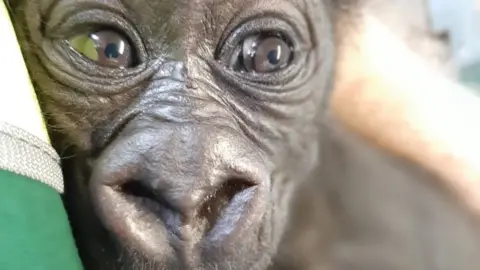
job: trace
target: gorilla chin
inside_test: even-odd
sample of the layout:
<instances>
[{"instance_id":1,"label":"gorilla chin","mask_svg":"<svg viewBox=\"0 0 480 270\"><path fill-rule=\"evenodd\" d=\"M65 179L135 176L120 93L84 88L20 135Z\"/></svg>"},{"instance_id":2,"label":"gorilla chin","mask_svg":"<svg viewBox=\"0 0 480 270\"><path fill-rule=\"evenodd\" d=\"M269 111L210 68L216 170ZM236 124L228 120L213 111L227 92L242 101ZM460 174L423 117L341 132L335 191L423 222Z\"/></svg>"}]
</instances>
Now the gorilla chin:
<instances>
[{"instance_id":1,"label":"gorilla chin","mask_svg":"<svg viewBox=\"0 0 480 270\"><path fill-rule=\"evenodd\" d=\"M134 250L155 263L159 269L195 269L232 268L231 265L245 269L253 267L266 268L269 263L265 246L272 246L267 208L269 175L262 156L255 153L255 146L228 127L215 128L198 125L171 125L158 123L153 116L147 114L130 121L122 131L101 154L96 161L90 181L90 192L99 217L107 229L114 234L119 244L130 250Z\"/></svg>"}]
</instances>

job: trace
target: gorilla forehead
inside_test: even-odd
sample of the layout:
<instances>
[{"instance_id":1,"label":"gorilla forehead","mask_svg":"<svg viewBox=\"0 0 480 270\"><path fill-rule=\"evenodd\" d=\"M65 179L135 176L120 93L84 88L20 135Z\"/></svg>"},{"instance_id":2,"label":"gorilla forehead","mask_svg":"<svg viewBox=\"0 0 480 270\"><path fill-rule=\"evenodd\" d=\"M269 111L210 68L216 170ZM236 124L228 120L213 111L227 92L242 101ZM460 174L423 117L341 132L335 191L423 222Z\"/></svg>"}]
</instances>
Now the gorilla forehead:
<instances>
[{"instance_id":1,"label":"gorilla forehead","mask_svg":"<svg viewBox=\"0 0 480 270\"><path fill-rule=\"evenodd\" d=\"M240 9L248 7L252 8L266 6L274 6L278 8L284 5L293 6L302 10L306 10L307 2L318 2L316 1L294 0L269 0L265 1L251 0L39 0L42 12L48 12L48 8L55 4L70 5L90 5L93 3L107 6L118 11L127 12L133 11L137 13L142 12L145 18L150 14L157 14L162 13L164 18L179 11L191 14L196 12L200 13L205 9L216 9L221 10L226 13L232 13ZM10 2L19 2L13 0ZM156 19L162 19L158 17Z\"/></svg>"},{"instance_id":2,"label":"gorilla forehead","mask_svg":"<svg viewBox=\"0 0 480 270\"><path fill-rule=\"evenodd\" d=\"M314 3L320 1L311 1L307 4L304 0L269 0L265 1L251 0L127 0L38 0L33 2L39 2L40 12L49 16L50 24L58 23L66 13L93 7L111 11L128 17L133 24L152 34L171 32L181 32L185 34L192 31L203 36L214 34L227 24L232 23L232 18L248 10L255 11L259 13L272 12L277 12L284 15L290 15L300 23L299 28L306 25L302 18L303 14L312 11L306 6L319 5ZM197 26L202 23L202 27Z\"/></svg>"}]
</instances>

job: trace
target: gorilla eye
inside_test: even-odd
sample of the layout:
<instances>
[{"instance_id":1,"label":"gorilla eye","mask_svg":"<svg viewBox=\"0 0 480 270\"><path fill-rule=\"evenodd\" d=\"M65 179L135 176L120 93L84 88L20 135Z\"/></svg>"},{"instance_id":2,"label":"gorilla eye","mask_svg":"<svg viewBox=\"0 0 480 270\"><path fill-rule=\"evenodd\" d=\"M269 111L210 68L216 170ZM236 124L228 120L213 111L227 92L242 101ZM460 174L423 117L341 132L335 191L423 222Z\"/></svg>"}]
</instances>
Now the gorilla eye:
<instances>
[{"instance_id":1,"label":"gorilla eye","mask_svg":"<svg viewBox=\"0 0 480 270\"><path fill-rule=\"evenodd\" d=\"M230 62L230 67L236 71L245 72L270 73L278 71L285 68L291 63L293 56L293 50L289 42L280 36L274 35L254 35L246 39L237 47L233 56Z\"/></svg>"},{"instance_id":2,"label":"gorilla eye","mask_svg":"<svg viewBox=\"0 0 480 270\"><path fill-rule=\"evenodd\" d=\"M102 66L115 67L130 67L133 63L134 57L132 47L128 39L123 35L115 31L109 30L101 30L103 31L98 31L75 36L69 40L69 43L72 48L97 64Z\"/></svg>"}]
</instances>

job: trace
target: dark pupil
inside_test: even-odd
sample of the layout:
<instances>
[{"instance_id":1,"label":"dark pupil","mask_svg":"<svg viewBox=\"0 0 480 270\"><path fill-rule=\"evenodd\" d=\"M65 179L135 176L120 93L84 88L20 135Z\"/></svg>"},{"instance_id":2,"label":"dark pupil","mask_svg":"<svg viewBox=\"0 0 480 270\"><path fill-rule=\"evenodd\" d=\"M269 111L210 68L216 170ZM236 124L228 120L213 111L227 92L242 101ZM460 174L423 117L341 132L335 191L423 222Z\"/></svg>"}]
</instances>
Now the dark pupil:
<instances>
[{"instance_id":1,"label":"dark pupil","mask_svg":"<svg viewBox=\"0 0 480 270\"><path fill-rule=\"evenodd\" d=\"M104 52L106 57L109 58L118 58L120 54L118 49L118 45L115 43L109 43L105 48Z\"/></svg>"},{"instance_id":2,"label":"dark pupil","mask_svg":"<svg viewBox=\"0 0 480 270\"><path fill-rule=\"evenodd\" d=\"M268 60L271 65L276 65L280 62L280 58L279 47L278 45L277 48L270 50L270 51L267 56Z\"/></svg>"},{"instance_id":3,"label":"dark pupil","mask_svg":"<svg viewBox=\"0 0 480 270\"><path fill-rule=\"evenodd\" d=\"M285 67L288 63L289 59L288 59L291 52L289 46L282 39L275 37L268 37L261 40L255 48L255 52L253 58L251 69L257 72L265 73L269 72L273 72Z\"/></svg>"}]
</instances>

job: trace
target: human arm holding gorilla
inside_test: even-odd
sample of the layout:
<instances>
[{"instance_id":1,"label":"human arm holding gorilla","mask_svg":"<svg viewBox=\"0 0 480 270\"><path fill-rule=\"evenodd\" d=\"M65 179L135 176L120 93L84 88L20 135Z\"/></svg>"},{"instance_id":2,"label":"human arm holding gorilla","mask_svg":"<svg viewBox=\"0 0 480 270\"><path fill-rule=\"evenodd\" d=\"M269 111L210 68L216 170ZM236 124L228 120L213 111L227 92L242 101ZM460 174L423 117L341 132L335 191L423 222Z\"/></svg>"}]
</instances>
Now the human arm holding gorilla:
<instances>
[{"instance_id":1,"label":"human arm holding gorilla","mask_svg":"<svg viewBox=\"0 0 480 270\"><path fill-rule=\"evenodd\" d=\"M306 185L301 189L293 213L294 229L287 234L285 248L279 257L288 270L300 265L302 269L468 269L477 264L478 248L478 165L478 127L472 124L479 114L480 102L473 89L467 89L452 80L452 71L445 62L445 44L422 31L426 28L415 15L424 16L415 5L408 10L409 20L405 21L401 6L388 7L390 2L384 1L356 13L355 27L340 26L354 31L340 38L344 41L337 48L336 86L330 101L333 114L334 137L324 144L323 167L327 169L320 172L322 185ZM374 151L365 144L387 150L390 154ZM324 244L329 242L335 243L333 254ZM374 10L382 5L391 10ZM327 204L319 196L332 199ZM352 137L352 131L363 139ZM332 221L328 215L339 217ZM392 17L392 10L398 13ZM318 190L326 191L319 195Z\"/></svg>"},{"instance_id":2,"label":"human arm holding gorilla","mask_svg":"<svg viewBox=\"0 0 480 270\"><path fill-rule=\"evenodd\" d=\"M300 1L132 1L60 0L12 1L13 16L28 65L58 152L65 156L66 200L80 252L87 269L151 268L190 269L265 269L273 257L303 260L294 267L348 269L470 269L465 263L478 261L479 232L470 215L433 181L436 177L418 167L432 168L418 161L416 166L369 145L345 129L330 126L328 99L343 52L346 31L355 27L358 2ZM339 28L337 23L352 15L352 24ZM291 203L297 203L305 208L288 213ZM277 259L275 268L286 262ZM444 263L433 266L441 257ZM297 237L302 235L313 236L308 239ZM302 193L304 186L310 193Z\"/></svg>"},{"instance_id":3,"label":"human arm holding gorilla","mask_svg":"<svg viewBox=\"0 0 480 270\"><path fill-rule=\"evenodd\" d=\"M337 87L332 99L332 107L337 117L345 124L372 142L385 149L422 166L433 172L453 190L472 212L478 213L480 209L478 181L479 173L478 138L480 134L477 125L470 125L480 113L480 100L474 89L470 89L455 81L452 75L445 76L445 71L432 67L431 59L415 53L393 32L373 16L366 14L365 19L365 30L356 39L357 49L348 49L343 61L338 61L344 66L342 75L337 77Z\"/></svg>"},{"instance_id":4,"label":"human arm holding gorilla","mask_svg":"<svg viewBox=\"0 0 480 270\"><path fill-rule=\"evenodd\" d=\"M358 237L367 239L351 241L355 248L355 241L364 243L350 254L358 261L372 256L365 269L383 269L395 267L402 269L468 269L477 264L479 199L478 178L478 126L472 125L479 114L480 101L473 89L468 89L453 81L452 70L442 61L447 59L438 50L442 43L436 44L427 32L415 41L415 35L405 30L398 30L398 24L408 29L408 24L402 19L395 25L395 16L378 16L381 11L366 8L363 12L361 30L349 36L352 42L344 44L341 50L336 85L331 101L333 114L349 131L342 130L342 135L352 131L380 149L387 150L394 158L378 160L372 171L377 174L364 181L359 173L339 189L351 191L343 196L347 210L355 221L345 222L355 224L358 228L349 228L344 234L357 230ZM380 266L381 257L393 256L397 263ZM381 166L386 163L396 168L383 177ZM357 161L367 157L369 150L364 149L361 154L357 154ZM372 253L362 251L373 242ZM384 236L367 238L370 232ZM351 152L356 147L351 146L344 152ZM416 20L412 10L410 20ZM403 175L398 177L398 168ZM364 269L357 265L354 269ZM366 190L362 185L370 186Z\"/></svg>"}]
</instances>

